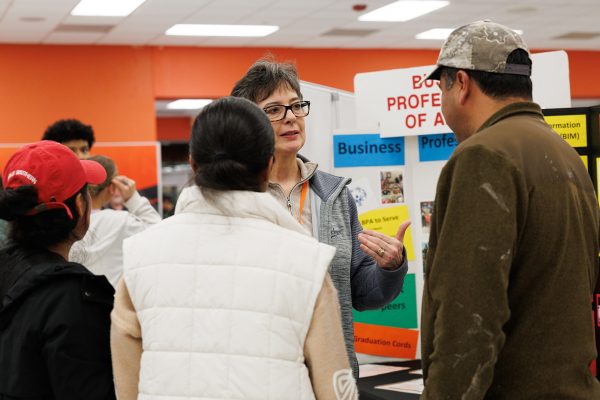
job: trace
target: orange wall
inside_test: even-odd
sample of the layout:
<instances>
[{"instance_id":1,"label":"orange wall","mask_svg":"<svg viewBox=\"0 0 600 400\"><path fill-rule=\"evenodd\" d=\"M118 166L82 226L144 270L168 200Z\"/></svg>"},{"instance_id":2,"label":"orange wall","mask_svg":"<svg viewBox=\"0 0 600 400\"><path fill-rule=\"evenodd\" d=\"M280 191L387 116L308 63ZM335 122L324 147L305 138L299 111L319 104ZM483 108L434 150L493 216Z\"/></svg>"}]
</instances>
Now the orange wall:
<instances>
[{"instance_id":1,"label":"orange wall","mask_svg":"<svg viewBox=\"0 0 600 400\"><path fill-rule=\"evenodd\" d=\"M217 97L229 94L236 81L241 78L254 61L267 54L272 54L280 61L290 61L295 62L302 80L325 85L353 92L353 81L355 73L432 64L435 63L438 51L430 50L362 50L263 48L209 48L169 47L154 49L155 95L160 98L195 97Z\"/></svg>"},{"instance_id":2,"label":"orange wall","mask_svg":"<svg viewBox=\"0 0 600 400\"><path fill-rule=\"evenodd\" d=\"M356 73L435 64L439 50L363 50L264 48L217 48L169 47L154 49L154 65L155 93L157 98L198 97L218 97L228 94L235 83L255 60L269 53L274 55L280 61L292 61L296 63L300 79L353 92L353 80ZM600 78L597 73L600 62L600 51L567 51L570 65L571 94L573 98L600 98ZM537 52L549 50L533 50Z\"/></svg>"},{"instance_id":3,"label":"orange wall","mask_svg":"<svg viewBox=\"0 0 600 400\"><path fill-rule=\"evenodd\" d=\"M289 60L297 64L301 79L349 91L353 91L353 78L356 73L431 64L435 62L438 50L364 50L265 48L134 47L128 46L72 46L0 45L0 142L26 142L39 139L47 126L59 118L78 118L94 127L98 141L151 141L157 139L157 126L153 102L157 98L199 97L218 97L229 94L232 86L256 59L270 52L280 61ZM600 51L568 51L570 63L572 98L600 98L600 80L597 75L597 67L600 63Z\"/></svg>"},{"instance_id":4,"label":"orange wall","mask_svg":"<svg viewBox=\"0 0 600 400\"><path fill-rule=\"evenodd\" d=\"M189 140L190 135L191 133L192 119L188 117L161 117L156 119L157 135L157 140L162 141L168 141Z\"/></svg>"},{"instance_id":5,"label":"orange wall","mask_svg":"<svg viewBox=\"0 0 600 400\"><path fill-rule=\"evenodd\" d=\"M155 140L154 87L153 83L151 50L147 48L100 46L49 46L27 45L1 45L0 50L0 109L2 113L0 120L0 142L27 142L39 139L48 125L60 118L77 118L94 127L98 141L132 141Z\"/></svg>"}]
</instances>

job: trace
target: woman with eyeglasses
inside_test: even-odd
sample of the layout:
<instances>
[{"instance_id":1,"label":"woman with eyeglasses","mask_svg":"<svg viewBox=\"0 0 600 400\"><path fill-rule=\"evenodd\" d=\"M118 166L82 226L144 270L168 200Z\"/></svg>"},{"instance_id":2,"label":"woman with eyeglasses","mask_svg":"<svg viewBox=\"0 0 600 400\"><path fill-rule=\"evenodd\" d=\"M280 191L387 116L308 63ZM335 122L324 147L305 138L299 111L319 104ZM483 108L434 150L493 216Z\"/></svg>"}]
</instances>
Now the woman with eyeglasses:
<instances>
[{"instance_id":1,"label":"woman with eyeglasses","mask_svg":"<svg viewBox=\"0 0 600 400\"><path fill-rule=\"evenodd\" d=\"M296 70L292 64L275 62L265 58L256 62L232 89L232 96L243 97L255 102L268 116L275 134L275 161L269 179L268 190L310 234L321 242L335 246L337 250L329 271L338 292L342 315L342 323L346 348L355 378L358 378L358 364L354 350L354 337L352 307L360 311L381 308L395 299L401 290L408 267L402 240L410 222L406 221L400 226L396 237L389 237L378 232L363 230L358 218L356 205L347 187L350 179L335 176L318 170L317 165L299 154L305 142L305 117L309 116L310 102L303 99Z\"/></svg>"}]
</instances>

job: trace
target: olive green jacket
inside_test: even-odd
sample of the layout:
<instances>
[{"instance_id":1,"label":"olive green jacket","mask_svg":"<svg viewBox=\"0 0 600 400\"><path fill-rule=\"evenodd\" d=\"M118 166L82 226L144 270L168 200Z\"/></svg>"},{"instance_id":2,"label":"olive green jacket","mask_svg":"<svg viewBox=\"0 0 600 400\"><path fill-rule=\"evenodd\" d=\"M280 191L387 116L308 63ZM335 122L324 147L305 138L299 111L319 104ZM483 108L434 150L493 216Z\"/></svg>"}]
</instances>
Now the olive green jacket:
<instances>
[{"instance_id":1,"label":"olive green jacket","mask_svg":"<svg viewBox=\"0 0 600 400\"><path fill-rule=\"evenodd\" d=\"M598 277L599 229L598 201L590 178L578 154L544 122L539 105L532 103L514 103L494 114L477 133L460 144L442 171L438 182L426 265L422 313L422 353L425 387L422 399L600 399L600 383L591 375L588 366L596 356L591 310L591 298Z\"/></svg>"}]
</instances>

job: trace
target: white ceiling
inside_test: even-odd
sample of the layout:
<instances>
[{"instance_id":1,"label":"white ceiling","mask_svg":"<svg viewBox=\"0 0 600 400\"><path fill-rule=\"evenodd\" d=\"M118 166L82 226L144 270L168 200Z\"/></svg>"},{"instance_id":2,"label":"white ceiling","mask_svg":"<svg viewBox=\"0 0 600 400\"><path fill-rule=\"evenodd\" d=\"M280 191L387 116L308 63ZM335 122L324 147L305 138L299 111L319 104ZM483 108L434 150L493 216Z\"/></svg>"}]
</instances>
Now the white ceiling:
<instances>
[{"instance_id":1,"label":"white ceiling","mask_svg":"<svg viewBox=\"0 0 600 400\"><path fill-rule=\"evenodd\" d=\"M600 50L600 0L452 0L450 5L432 13L407 22L360 22L356 18L363 13L394 1L391 0L148 0L127 17L73 17L69 13L80 0L0 0L0 43L76 44L117 45L293 47L312 48L439 48L442 41L414 39L415 34L433 28L453 28L473 21L487 18L524 31L524 37L530 48L538 49L579 49ZM263 38L197 38L165 36L164 32L175 23L248 24L280 25L280 31ZM358 36L324 35L333 29L354 30L368 30ZM588 34L592 39L556 39L568 33ZM367 4L367 10L359 13L351 9L356 3Z\"/></svg>"}]
</instances>

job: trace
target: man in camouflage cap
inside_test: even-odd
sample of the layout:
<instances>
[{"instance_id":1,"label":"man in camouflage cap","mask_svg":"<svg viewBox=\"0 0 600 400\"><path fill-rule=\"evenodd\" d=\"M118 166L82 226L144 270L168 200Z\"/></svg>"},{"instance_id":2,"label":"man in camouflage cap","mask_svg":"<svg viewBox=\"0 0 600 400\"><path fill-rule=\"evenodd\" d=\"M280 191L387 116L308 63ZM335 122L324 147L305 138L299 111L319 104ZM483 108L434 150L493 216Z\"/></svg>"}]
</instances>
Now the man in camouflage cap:
<instances>
[{"instance_id":1,"label":"man in camouflage cap","mask_svg":"<svg viewBox=\"0 0 600 400\"><path fill-rule=\"evenodd\" d=\"M532 101L531 62L527 47L518 34L506 27L489 21L480 21L454 30L442 47L436 68L428 78L440 80L443 115L460 143L442 171L438 182L426 261L422 313L422 357L425 385L422 399L600 399L600 385L588 368L596 353L590 314L590 300L597 281L600 219L597 200L591 180L577 153L545 123L540 107Z\"/></svg>"},{"instance_id":2,"label":"man in camouflage cap","mask_svg":"<svg viewBox=\"0 0 600 400\"><path fill-rule=\"evenodd\" d=\"M521 49L528 53L528 48L519 35L505 26L488 21L478 21L462 27L452 32L443 46L437 62L438 67L426 78L439 80L442 67L448 67L497 73L531 76L531 65L507 63L508 56L516 49Z\"/></svg>"}]
</instances>

